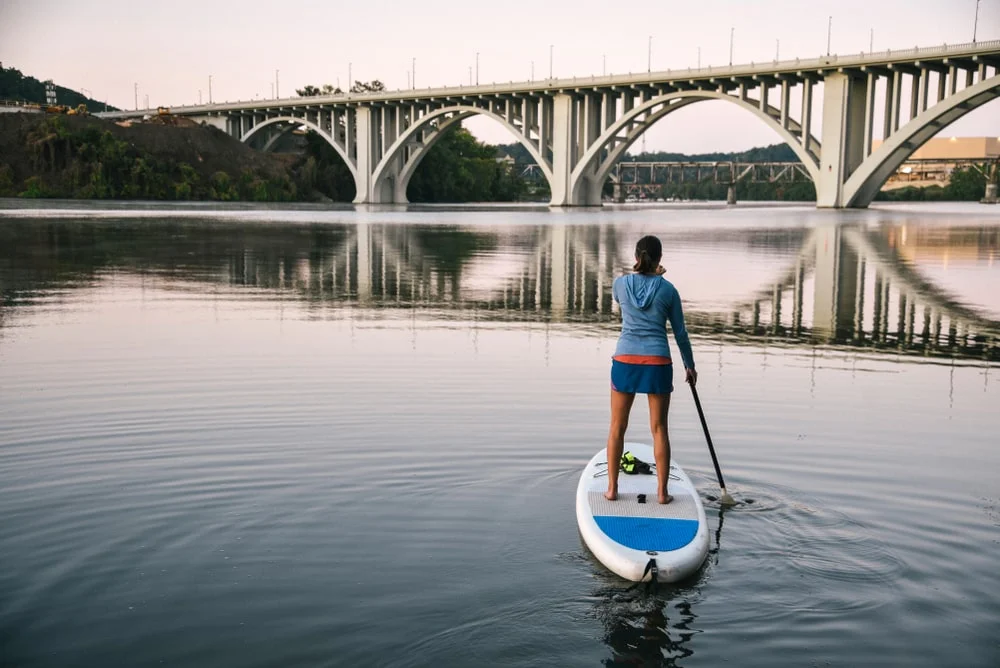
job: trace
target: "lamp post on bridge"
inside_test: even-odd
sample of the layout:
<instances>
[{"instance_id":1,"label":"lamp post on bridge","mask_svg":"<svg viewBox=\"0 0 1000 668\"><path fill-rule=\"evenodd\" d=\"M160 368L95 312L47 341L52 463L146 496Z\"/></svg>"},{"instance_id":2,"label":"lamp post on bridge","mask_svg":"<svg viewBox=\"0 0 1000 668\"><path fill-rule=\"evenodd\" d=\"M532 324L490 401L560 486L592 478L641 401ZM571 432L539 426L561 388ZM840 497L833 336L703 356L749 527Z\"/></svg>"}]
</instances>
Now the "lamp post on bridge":
<instances>
[{"instance_id":1,"label":"lamp post on bridge","mask_svg":"<svg viewBox=\"0 0 1000 668\"><path fill-rule=\"evenodd\" d=\"M135 110L138 110L138 84L136 81L134 84L134 100Z\"/></svg>"},{"instance_id":2,"label":"lamp post on bridge","mask_svg":"<svg viewBox=\"0 0 1000 668\"><path fill-rule=\"evenodd\" d=\"M212 75L210 74L208 78L208 98L209 104L212 104Z\"/></svg>"},{"instance_id":3,"label":"lamp post on bridge","mask_svg":"<svg viewBox=\"0 0 1000 668\"><path fill-rule=\"evenodd\" d=\"M479 83L479 57L480 53L476 51L475 70L475 83L478 87Z\"/></svg>"},{"instance_id":4,"label":"lamp post on bridge","mask_svg":"<svg viewBox=\"0 0 1000 668\"><path fill-rule=\"evenodd\" d=\"M414 89L416 88L415 73L415 56L411 60L411 78L412 88Z\"/></svg>"},{"instance_id":5,"label":"lamp post on bridge","mask_svg":"<svg viewBox=\"0 0 1000 668\"><path fill-rule=\"evenodd\" d=\"M651 72L651 53L652 37L651 34L648 38L647 61L647 72Z\"/></svg>"},{"instance_id":6,"label":"lamp post on bridge","mask_svg":"<svg viewBox=\"0 0 1000 668\"><path fill-rule=\"evenodd\" d=\"M275 79L273 89L273 93L276 99L280 97L279 78L279 70L275 68Z\"/></svg>"},{"instance_id":7,"label":"lamp post on bridge","mask_svg":"<svg viewBox=\"0 0 1000 668\"><path fill-rule=\"evenodd\" d=\"M731 67L733 64L733 52L734 36L735 28L733 27L731 28L730 47L730 51L729 66Z\"/></svg>"},{"instance_id":8,"label":"lamp post on bridge","mask_svg":"<svg viewBox=\"0 0 1000 668\"><path fill-rule=\"evenodd\" d=\"M549 79L553 79L553 53L554 45L550 44L550 58Z\"/></svg>"},{"instance_id":9,"label":"lamp post on bridge","mask_svg":"<svg viewBox=\"0 0 1000 668\"><path fill-rule=\"evenodd\" d=\"M828 19L828 33L827 56L830 56L831 52L831 47L832 25L832 14Z\"/></svg>"},{"instance_id":10,"label":"lamp post on bridge","mask_svg":"<svg viewBox=\"0 0 1000 668\"><path fill-rule=\"evenodd\" d=\"M978 20L978 11L980 0L976 0L974 27L972 42L976 43Z\"/></svg>"}]
</instances>

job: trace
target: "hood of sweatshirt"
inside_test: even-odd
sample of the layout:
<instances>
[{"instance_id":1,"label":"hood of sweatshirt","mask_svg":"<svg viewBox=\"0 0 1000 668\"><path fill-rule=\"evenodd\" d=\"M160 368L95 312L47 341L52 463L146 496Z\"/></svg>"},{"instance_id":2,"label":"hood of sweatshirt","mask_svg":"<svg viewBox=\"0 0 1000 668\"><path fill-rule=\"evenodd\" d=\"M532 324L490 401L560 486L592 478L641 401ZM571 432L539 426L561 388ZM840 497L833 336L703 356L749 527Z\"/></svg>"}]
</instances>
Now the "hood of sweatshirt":
<instances>
[{"instance_id":1,"label":"hood of sweatshirt","mask_svg":"<svg viewBox=\"0 0 1000 668\"><path fill-rule=\"evenodd\" d=\"M641 310L649 308L652 304L659 284L663 280L660 276L650 277L639 274L629 274L624 277L625 292L632 305Z\"/></svg>"}]
</instances>

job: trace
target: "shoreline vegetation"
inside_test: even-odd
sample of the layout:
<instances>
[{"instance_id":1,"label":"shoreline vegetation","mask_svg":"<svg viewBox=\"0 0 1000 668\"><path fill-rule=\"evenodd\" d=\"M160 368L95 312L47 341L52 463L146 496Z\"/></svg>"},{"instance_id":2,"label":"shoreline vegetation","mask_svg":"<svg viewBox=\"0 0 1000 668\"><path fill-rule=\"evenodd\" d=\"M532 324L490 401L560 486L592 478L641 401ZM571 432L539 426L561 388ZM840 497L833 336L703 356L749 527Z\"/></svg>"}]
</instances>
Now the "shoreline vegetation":
<instances>
[{"instance_id":1,"label":"shoreline vegetation","mask_svg":"<svg viewBox=\"0 0 1000 668\"><path fill-rule=\"evenodd\" d=\"M58 86L62 99L82 99L80 111L57 113L0 113L0 197L175 201L348 202L354 200L355 183L346 164L320 136L304 132L288 132L271 153L257 150L213 127L167 113L150 116L141 121L113 122L90 115L85 108L90 99ZM491 145L481 142L461 126L454 126L433 146L414 173L406 195L414 203L505 202L546 202L550 194L547 182L530 169L533 162L521 144ZM877 201L909 201L980 200L984 195L986 178L975 169L956 169L945 186L904 187L878 193ZM798 160L789 146L778 144L742 152L693 155L659 152L628 155L623 162L702 161L785 162ZM815 201L813 182L756 183L745 180L735 184L737 201ZM728 185L707 179L697 182L667 183L648 196L656 199L698 201L726 200ZM13 99L42 104L36 98L44 95L44 84L13 69L0 67L0 99ZM382 83L357 81L351 90L379 90ZM304 97L325 93L329 87L307 87L296 92ZM610 182L604 186L608 200L614 191Z\"/></svg>"}]
</instances>

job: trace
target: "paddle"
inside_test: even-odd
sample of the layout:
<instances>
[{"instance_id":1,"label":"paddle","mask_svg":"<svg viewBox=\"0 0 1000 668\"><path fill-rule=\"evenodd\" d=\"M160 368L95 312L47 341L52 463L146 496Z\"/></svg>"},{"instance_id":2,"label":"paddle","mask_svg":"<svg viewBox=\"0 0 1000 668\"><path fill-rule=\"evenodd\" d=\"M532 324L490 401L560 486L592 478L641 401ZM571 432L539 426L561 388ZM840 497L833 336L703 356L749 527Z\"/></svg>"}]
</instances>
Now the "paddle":
<instances>
[{"instance_id":1,"label":"paddle","mask_svg":"<svg viewBox=\"0 0 1000 668\"><path fill-rule=\"evenodd\" d=\"M723 505L736 505L735 499L728 494L709 431L696 388L694 383L690 383L691 389L700 419L711 455L721 490L720 503Z\"/></svg>"}]
</instances>

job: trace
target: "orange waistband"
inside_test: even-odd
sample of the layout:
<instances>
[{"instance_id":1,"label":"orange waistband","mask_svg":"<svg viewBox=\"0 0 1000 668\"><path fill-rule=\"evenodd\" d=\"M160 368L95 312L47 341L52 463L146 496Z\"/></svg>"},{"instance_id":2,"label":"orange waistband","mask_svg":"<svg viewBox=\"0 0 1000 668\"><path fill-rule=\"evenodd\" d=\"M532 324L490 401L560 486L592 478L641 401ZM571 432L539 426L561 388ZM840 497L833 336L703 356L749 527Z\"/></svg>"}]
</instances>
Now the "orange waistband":
<instances>
[{"instance_id":1,"label":"orange waistband","mask_svg":"<svg viewBox=\"0 0 1000 668\"><path fill-rule=\"evenodd\" d=\"M624 363L640 365L668 365L672 364L671 358L663 356L653 355L634 355L625 354L613 356L614 360Z\"/></svg>"}]
</instances>

